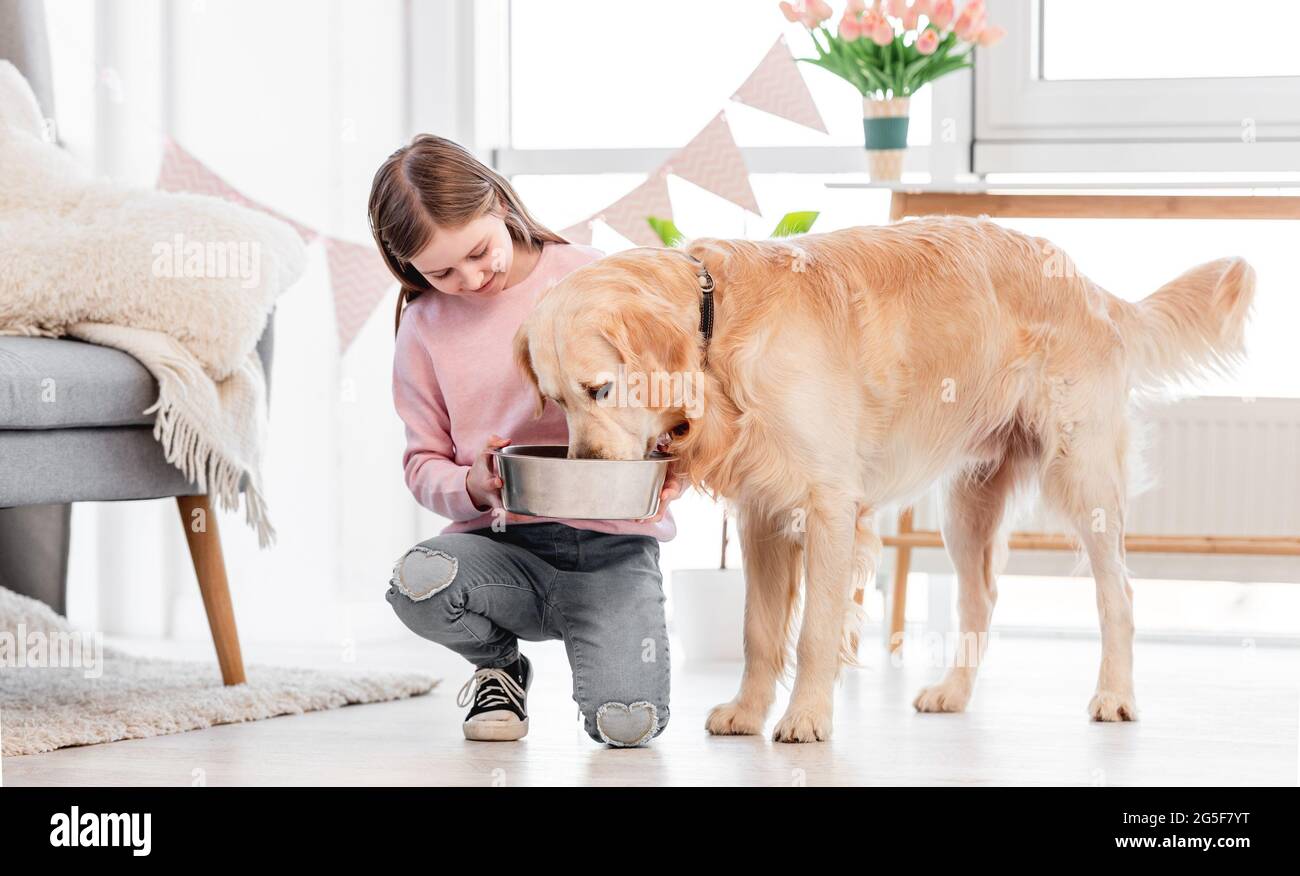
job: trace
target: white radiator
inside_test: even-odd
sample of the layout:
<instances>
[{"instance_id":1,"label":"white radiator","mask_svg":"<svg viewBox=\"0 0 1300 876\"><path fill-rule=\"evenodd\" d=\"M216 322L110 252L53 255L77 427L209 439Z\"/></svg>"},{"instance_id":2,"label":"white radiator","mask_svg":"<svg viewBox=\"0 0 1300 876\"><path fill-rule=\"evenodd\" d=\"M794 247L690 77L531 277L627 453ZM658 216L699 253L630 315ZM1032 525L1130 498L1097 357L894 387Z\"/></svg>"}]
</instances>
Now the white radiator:
<instances>
[{"instance_id":1,"label":"white radiator","mask_svg":"<svg viewBox=\"0 0 1300 876\"><path fill-rule=\"evenodd\" d=\"M1147 445L1142 455L1152 486L1130 501L1127 532L1140 535L1300 536L1300 399L1203 397L1152 407L1138 414L1147 429ZM1135 577L1300 583L1300 557L1279 557L1130 553L1126 559ZM1088 573L1073 553L1052 551L1012 550L1006 574L1067 575ZM913 527L919 530L938 530L940 518L939 491L935 488L915 506ZM912 571L949 574L953 571L942 549L915 549L912 561ZM1043 514L1035 504L1015 522L1016 531L1061 532L1061 524ZM880 522L881 534L897 532L897 509L887 509ZM893 551L887 548L882 558L883 571L893 570Z\"/></svg>"}]
</instances>

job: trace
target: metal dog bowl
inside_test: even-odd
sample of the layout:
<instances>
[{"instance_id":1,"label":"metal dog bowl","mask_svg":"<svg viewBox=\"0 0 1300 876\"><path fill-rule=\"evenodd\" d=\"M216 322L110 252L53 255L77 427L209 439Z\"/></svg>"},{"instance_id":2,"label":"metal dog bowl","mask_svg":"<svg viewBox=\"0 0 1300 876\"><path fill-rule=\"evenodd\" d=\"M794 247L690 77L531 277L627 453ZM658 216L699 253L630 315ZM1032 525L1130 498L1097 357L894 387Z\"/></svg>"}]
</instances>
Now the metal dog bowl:
<instances>
[{"instance_id":1,"label":"metal dog bowl","mask_svg":"<svg viewBox=\"0 0 1300 876\"><path fill-rule=\"evenodd\" d=\"M634 519L656 515L671 455L657 453L644 460L569 459L566 445L513 445L490 451L503 485L501 493L506 511L525 515L577 519Z\"/></svg>"}]
</instances>

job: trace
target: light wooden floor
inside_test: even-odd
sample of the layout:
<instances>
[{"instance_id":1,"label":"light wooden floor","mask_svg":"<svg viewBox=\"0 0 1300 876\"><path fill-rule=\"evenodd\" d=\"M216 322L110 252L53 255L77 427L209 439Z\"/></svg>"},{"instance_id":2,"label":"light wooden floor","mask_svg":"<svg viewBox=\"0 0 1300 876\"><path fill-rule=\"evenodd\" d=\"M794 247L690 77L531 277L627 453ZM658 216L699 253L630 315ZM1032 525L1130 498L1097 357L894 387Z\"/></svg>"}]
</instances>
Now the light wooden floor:
<instances>
[{"instance_id":1,"label":"light wooden floor","mask_svg":"<svg viewBox=\"0 0 1300 876\"><path fill-rule=\"evenodd\" d=\"M1099 647L1097 641L1002 638L995 642L970 711L960 715L917 715L909 705L915 690L937 674L920 664L895 669L872 641L864 643L864 668L848 671L837 695L835 737L822 745L778 745L765 738L710 738L703 730L704 715L713 704L730 698L739 679L739 665L674 666L673 716L668 730L644 750L609 750L590 741L577 722L563 650L559 643L525 644L539 671L530 699L532 732L522 743L469 743L462 738L455 695L470 673L459 658L415 640L360 652L357 665L430 668L445 680L432 695L402 702L363 706L4 760L3 777L6 785L190 785L200 770L208 785L764 785L1207 784L1296 785L1300 779L1300 650L1140 643L1137 653L1140 723L1118 725L1091 724L1084 713L1096 675ZM250 659L277 663L283 655L250 646ZM298 654L296 662L323 665L330 657Z\"/></svg>"}]
</instances>

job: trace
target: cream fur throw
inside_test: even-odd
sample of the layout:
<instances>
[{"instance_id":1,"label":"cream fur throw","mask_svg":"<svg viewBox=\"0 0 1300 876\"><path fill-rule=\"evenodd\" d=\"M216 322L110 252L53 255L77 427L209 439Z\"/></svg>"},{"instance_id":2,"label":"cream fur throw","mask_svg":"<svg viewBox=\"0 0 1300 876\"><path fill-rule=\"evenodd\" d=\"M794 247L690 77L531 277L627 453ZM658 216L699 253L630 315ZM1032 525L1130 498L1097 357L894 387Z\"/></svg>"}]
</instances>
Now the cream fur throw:
<instances>
[{"instance_id":1,"label":"cream fur throw","mask_svg":"<svg viewBox=\"0 0 1300 876\"><path fill-rule=\"evenodd\" d=\"M304 268L305 248L298 234L278 219L215 198L131 188L93 179L64 151L43 137L43 124L31 88L11 64L0 61L0 239L4 240L4 258L0 260L0 334L68 336L123 350L138 359L160 383L154 431L169 461L226 509L236 508L242 482L246 515L264 547L274 539L263 498L260 462L267 418L266 381L255 349L276 298L297 280Z\"/></svg>"}]
</instances>

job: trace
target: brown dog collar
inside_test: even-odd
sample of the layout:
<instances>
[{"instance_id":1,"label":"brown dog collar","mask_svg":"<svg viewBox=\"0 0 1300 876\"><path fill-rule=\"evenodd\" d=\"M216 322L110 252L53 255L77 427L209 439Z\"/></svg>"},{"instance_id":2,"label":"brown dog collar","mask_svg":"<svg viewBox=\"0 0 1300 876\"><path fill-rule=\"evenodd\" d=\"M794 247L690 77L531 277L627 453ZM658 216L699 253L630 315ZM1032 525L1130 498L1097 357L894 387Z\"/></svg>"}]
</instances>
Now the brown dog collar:
<instances>
[{"instance_id":1,"label":"brown dog collar","mask_svg":"<svg viewBox=\"0 0 1300 876\"><path fill-rule=\"evenodd\" d=\"M694 257L687 254L696 265L696 274L701 294L700 305L700 331L703 336L703 344L702 361L705 366L708 361L708 347L713 333L714 319L714 302L713 295L715 288L715 282L703 262Z\"/></svg>"}]
</instances>

